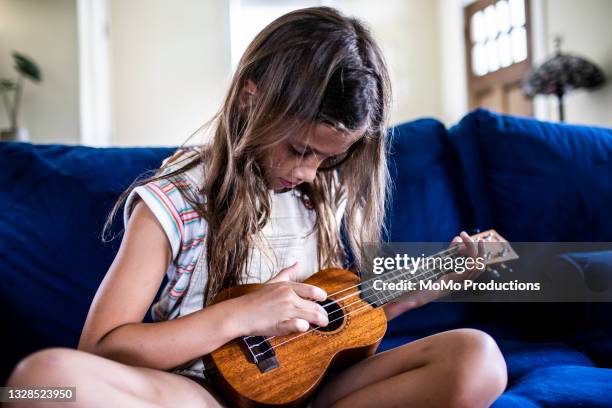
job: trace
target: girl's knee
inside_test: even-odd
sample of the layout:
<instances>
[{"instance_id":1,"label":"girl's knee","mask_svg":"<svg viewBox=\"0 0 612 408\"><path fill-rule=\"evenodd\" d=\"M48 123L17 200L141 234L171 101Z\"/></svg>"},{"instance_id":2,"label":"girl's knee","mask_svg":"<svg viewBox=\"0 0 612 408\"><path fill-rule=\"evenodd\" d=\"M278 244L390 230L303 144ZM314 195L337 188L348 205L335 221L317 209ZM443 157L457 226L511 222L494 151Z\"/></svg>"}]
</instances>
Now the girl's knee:
<instances>
[{"instance_id":1,"label":"girl's knee","mask_svg":"<svg viewBox=\"0 0 612 408\"><path fill-rule=\"evenodd\" d=\"M447 371L452 379L450 383L452 406L468 406L472 407L489 405L505 390L507 383L507 370L504 358L495 340L485 332L473 329L460 329L449 332L449 339L452 343L449 348L449 354L446 361Z\"/></svg>"},{"instance_id":2,"label":"girl's knee","mask_svg":"<svg viewBox=\"0 0 612 408\"><path fill-rule=\"evenodd\" d=\"M66 379L74 373L81 353L83 352L67 348L48 348L36 352L29 355L24 358L16 365L11 374L7 383L11 385L23 385L34 384L39 385L48 384L52 384L58 381Z\"/></svg>"}]
</instances>

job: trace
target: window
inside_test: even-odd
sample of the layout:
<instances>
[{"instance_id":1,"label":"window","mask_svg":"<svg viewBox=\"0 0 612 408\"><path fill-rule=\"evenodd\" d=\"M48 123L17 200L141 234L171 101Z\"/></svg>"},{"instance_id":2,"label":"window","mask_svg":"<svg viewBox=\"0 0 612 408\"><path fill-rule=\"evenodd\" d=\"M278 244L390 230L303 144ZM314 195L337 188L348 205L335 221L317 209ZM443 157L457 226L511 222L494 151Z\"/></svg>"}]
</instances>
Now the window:
<instances>
[{"instance_id":1,"label":"window","mask_svg":"<svg viewBox=\"0 0 612 408\"><path fill-rule=\"evenodd\" d=\"M527 58L527 40L524 0L500 0L473 14L470 23L470 35L472 50L471 54L473 75L481 76L486 74L522 61Z\"/></svg>"},{"instance_id":2,"label":"window","mask_svg":"<svg viewBox=\"0 0 612 408\"><path fill-rule=\"evenodd\" d=\"M470 108L481 106L505 113L532 115L532 103L522 95L521 81L531 67L529 20L529 0L479 0L465 7L465 34Z\"/></svg>"}]
</instances>

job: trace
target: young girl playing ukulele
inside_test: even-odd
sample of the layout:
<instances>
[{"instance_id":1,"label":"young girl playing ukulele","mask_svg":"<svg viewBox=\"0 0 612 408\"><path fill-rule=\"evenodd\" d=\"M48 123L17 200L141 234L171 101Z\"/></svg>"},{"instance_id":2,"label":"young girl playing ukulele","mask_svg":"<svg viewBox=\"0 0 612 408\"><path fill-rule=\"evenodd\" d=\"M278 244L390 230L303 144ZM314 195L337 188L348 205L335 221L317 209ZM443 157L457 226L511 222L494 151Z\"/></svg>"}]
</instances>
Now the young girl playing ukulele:
<instances>
[{"instance_id":1,"label":"young girl playing ukulele","mask_svg":"<svg viewBox=\"0 0 612 408\"><path fill-rule=\"evenodd\" d=\"M92 303L77 350L57 348L43 350L26 357L14 370L7 386L76 386L78 401L65 403L70 407L216 407L224 404L206 378L202 357L237 337L251 335L282 336L329 324L326 311L317 303L328 296L322 289L301 282L322 268L343 266L349 250L354 256L355 269L363 268L361 254L364 243L380 241L388 183L386 144L390 91L389 77L381 51L363 24L329 7L296 10L277 19L255 37L240 61L221 109L209 124L212 137L200 147L182 148L164 162L156 176L134 184L120 198L110 219L125 200L125 232L119 250ZM327 378L310 403L316 407L388 407L392 406L487 407L503 392L506 384L506 366L498 347L489 335L471 328L438 333L368 358ZM253 282L267 282L255 292L211 306L210 301L222 288ZM434 298L420 295L383 306L389 320ZM166 274L169 279L159 301L152 305L153 323L141 323ZM453 240L462 243L471 257L478 253L477 245L463 232ZM475 277L478 271L462 273L463 278ZM346 246L341 238L341 227L346 235Z\"/></svg>"}]
</instances>

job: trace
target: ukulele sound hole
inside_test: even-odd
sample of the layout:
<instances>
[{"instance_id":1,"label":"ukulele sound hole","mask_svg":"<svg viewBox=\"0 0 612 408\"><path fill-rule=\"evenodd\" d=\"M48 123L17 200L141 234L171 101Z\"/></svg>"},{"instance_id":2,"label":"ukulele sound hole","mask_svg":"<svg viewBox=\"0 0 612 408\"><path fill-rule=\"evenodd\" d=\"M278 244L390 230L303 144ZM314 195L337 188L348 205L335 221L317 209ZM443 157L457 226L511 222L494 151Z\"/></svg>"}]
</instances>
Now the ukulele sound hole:
<instances>
[{"instance_id":1,"label":"ukulele sound hole","mask_svg":"<svg viewBox=\"0 0 612 408\"><path fill-rule=\"evenodd\" d=\"M329 324L325 327L317 327L317 330L323 332L330 332L338 329L342 324L344 320L344 313L341 307L331 299L328 299L322 302L317 302L327 311L328 315Z\"/></svg>"}]
</instances>

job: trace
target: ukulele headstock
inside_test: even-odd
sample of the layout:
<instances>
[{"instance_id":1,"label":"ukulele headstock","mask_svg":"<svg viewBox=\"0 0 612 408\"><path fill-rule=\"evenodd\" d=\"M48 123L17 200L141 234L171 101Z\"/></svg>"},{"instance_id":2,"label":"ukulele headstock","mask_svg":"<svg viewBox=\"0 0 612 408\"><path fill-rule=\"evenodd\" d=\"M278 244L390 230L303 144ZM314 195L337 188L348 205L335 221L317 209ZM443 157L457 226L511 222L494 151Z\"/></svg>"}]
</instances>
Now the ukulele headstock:
<instances>
[{"instance_id":1,"label":"ukulele headstock","mask_svg":"<svg viewBox=\"0 0 612 408\"><path fill-rule=\"evenodd\" d=\"M517 259L520 257L518 255L514 250L508 241L493 229L492 229L472 235L471 238L475 240L482 239L486 245L484 247L485 251L484 255L485 263L488 265L498 264Z\"/></svg>"}]
</instances>

